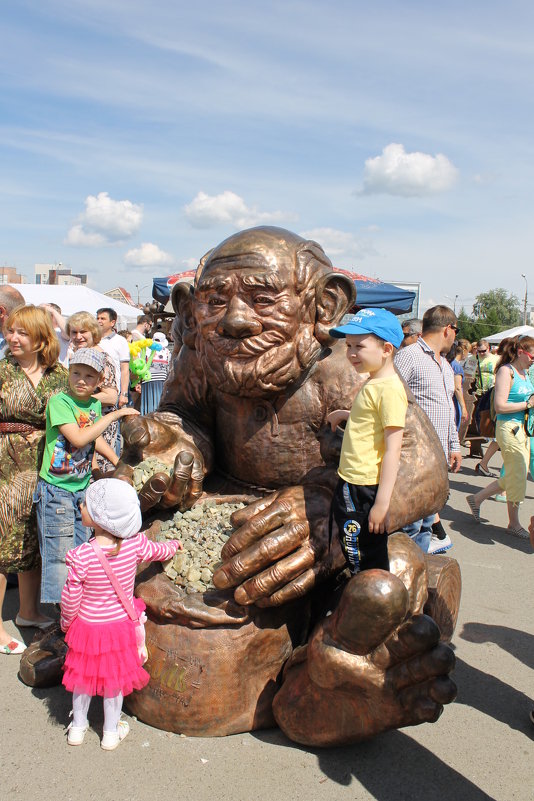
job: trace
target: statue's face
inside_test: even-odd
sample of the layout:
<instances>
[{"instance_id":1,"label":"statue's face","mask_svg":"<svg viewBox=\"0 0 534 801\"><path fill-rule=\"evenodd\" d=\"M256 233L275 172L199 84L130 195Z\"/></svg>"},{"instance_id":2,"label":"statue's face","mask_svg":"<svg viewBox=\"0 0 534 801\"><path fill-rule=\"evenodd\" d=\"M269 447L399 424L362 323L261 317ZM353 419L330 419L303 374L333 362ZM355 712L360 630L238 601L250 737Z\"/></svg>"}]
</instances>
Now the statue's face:
<instances>
[{"instance_id":1,"label":"statue's face","mask_svg":"<svg viewBox=\"0 0 534 801\"><path fill-rule=\"evenodd\" d=\"M314 314L313 304L303 302L305 293L296 291L294 267L289 258L269 259L268 254L256 254L242 254L207 263L195 292L195 318L197 325L197 348L210 383L225 392L250 396L262 396L281 389L293 381L314 361L321 347L313 336Z\"/></svg>"}]
</instances>

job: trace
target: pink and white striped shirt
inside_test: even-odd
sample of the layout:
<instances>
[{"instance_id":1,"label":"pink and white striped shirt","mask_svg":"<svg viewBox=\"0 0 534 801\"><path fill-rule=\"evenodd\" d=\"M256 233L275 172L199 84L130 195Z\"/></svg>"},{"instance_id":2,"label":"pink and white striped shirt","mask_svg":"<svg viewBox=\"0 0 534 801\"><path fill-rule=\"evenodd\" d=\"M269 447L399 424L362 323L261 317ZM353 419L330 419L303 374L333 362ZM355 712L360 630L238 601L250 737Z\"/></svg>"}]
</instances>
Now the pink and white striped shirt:
<instances>
[{"instance_id":1,"label":"pink and white striped shirt","mask_svg":"<svg viewBox=\"0 0 534 801\"><path fill-rule=\"evenodd\" d=\"M67 552L66 559L69 574L61 595L61 626L65 631L77 616L88 623L108 623L126 619L128 616L91 546L87 542ZM115 556L109 556L115 545L101 546L117 579L128 597L132 599L137 565L142 562L163 561L172 557L179 548L179 541L173 540L164 543L149 541L144 533L140 532L136 536L123 540L119 554Z\"/></svg>"}]
</instances>

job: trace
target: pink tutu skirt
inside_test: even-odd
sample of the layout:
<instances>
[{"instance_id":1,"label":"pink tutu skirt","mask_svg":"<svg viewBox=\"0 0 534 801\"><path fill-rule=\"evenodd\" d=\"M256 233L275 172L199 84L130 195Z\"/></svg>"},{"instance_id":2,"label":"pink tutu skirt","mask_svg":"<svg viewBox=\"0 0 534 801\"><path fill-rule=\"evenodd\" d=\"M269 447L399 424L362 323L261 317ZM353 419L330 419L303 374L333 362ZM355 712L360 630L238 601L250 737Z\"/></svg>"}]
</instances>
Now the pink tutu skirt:
<instances>
[{"instance_id":1,"label":"pink tutu skirt","mask_svg":"<svg viewBox=\"0 0 534 801\"><path fill-rule=\"evenodd\" d=\"M64 665L63 684L68 691L108 697L113 697L120 693L125 696L146 686L150 678L149 674L142 668L136 640L134 623L129 619L106 623L89 623L77 617L69 628L65 636L68 650Z\"/></svg>"}]
</instances>

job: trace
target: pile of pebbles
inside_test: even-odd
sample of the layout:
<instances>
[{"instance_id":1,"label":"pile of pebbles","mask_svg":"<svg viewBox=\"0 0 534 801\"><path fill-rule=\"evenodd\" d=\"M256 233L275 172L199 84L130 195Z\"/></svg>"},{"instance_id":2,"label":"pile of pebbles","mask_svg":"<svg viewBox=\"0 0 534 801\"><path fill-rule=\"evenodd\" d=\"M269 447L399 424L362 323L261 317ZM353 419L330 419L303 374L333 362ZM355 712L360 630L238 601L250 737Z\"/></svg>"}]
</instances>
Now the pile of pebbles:
<instances>
[{"instance_id":1,"label":"pile of pebbles","mask_svg":"<svg viewBox=\"0 0 534 801\"><path fill-rule=\"evenodd\" d=\"M182 542L183 550L177 552L175 556L165 564L164 569L170 580L188 594L214 589L212 580L214 571L221 565L221 550L233 531L229 518L233 512L244 507L243 503L235 504L225 503L219 504L214 500L207 500L184 512L176 512L170 520L161 522L159 540L178 539Z\"/></svg>"},{"instance_id":2,"label":"pile of pebbles","mask_svg":"<svg viewBox=\"0 0 534 801\"><path fill-rule=\"evenodd\" d=\"M244 503L218 503L214 500L207 500L182 513L178 511L169 520L161 520L157 539L161 541L168 539L180 539L184 548L164 565L164 571L170 580L188 594L214 589L212 580L214 571L221 565L221 550L233 531L230 519L233 512L244 507ZM137 492L154 473L163 471L171 474L173 469L151 456L135 467L133 477L134 486Z\"/></svg>"},{"instance_id":3,"label":"pile of pebbles","mask_svg":"<svg viewBox=\"0 0 534 801\"><path fill-rule=\"evenodd\" d=\"M172 467L162 462L155 457L148 457L147 459L139 463L133 470L133 486L138 493L148 479L157 472L164 472L171 476L172 472Z\"/></svg>"}]
</instances>

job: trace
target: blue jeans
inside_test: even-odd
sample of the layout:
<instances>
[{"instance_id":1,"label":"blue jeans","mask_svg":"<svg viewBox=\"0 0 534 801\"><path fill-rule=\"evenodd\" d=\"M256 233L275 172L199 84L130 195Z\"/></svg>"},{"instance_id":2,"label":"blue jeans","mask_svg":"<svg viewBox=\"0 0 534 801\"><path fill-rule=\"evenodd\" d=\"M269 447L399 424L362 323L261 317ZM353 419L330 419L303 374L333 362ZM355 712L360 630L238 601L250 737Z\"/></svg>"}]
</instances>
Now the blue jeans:
<instances>
[{"instance_id":1,"label":"blue jeans","mask_svg":"<svg viewBox=\"0 0 534 801\"><path fill-rule=\"evenodd\" d=\"M424 552L427 554L432 534L432 525L434 522L436 517L435 513L431 515L407 525L402 529L404 533L408 534Z\"/></svg>"},{"instance_id":2,"label":"blue jeans","mask_svg":"<svg viewBox=\"0 0 534 801\"><path fill-rule=\"evenodd\" d=\"M68 571L65 561L67 551L87 541L91 530L82 525L79 502L84 500L85 490L73 492L55 486L39 478L33 499L36 506L39 543L42 560L41 603L60 603L61 593L66 580Z\"/></svg>"}]
</instances>

